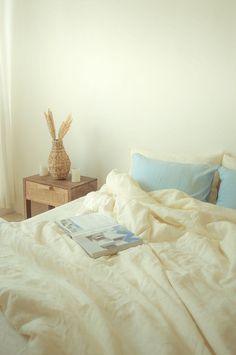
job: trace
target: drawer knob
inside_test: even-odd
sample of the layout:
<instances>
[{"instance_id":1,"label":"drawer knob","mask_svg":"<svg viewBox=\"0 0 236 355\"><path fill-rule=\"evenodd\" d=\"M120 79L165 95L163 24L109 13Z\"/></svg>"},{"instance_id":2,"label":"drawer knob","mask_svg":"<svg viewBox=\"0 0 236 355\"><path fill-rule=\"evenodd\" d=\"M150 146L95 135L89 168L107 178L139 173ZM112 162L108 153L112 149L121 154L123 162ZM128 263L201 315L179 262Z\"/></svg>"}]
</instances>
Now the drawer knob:
<instances>
[{"instance_id":1,"label":"drawer knob","mask_svg":"<svg viewBox=\"0 0 236 355\"><path fill-rule=\"evenodd\" d=\"M53 186L43 185L38 185L38 189L44 190L48 190L52 191L53 190Z\"/></svg>"}]
</instances>

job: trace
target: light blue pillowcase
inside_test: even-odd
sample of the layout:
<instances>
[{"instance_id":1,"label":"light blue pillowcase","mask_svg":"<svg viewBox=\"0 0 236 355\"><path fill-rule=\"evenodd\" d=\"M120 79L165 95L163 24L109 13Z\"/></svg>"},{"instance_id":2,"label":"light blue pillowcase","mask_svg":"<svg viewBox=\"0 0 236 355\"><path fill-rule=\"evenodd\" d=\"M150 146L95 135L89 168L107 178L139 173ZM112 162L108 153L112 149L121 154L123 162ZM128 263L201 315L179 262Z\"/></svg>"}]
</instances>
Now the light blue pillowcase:
<instances>
[{"instance_id":1,"label":"light blue pillowcase","mask_svg":"<svg viewBox=\"0 0 236 355\"><path fill-rule=\"evenodd\" d=\"M219 166L209 166L206 164L190 164L157 160L148 158L138 153L132 155L131 175L145 191L151 191L165 189L177 189L184 192L201 201L206 201L210 193L214 174L218 167Z\"/></svg>"},{"instance_id":2,"label":"light blue pillowcase","mask_svg":"<svg viewBox=\"0 0 236 355\"><path fill-rule=\"evenodd\" d=\"M218 194L217 205L224 207L236 209L236 170L232 170L227 168L222 167L220 168L219 169L220 181L220 185Z\"/></svg>"}]
</instances>

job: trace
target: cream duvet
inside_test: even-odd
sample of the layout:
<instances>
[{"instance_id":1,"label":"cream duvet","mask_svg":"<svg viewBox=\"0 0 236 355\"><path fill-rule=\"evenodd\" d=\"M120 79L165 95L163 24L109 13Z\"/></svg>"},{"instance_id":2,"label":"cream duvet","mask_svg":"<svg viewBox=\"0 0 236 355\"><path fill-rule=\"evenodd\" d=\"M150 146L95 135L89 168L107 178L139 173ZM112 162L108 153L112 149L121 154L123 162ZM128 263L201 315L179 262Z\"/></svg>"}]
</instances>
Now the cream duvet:
<instances>
[{"instance_id":1,"label":"cream duvet","mask_svg":"<svg viewBox=\"0 0 236 355\"><path fill-rule=\"evenodd\" d=\"M39 221L10 224L1 220L0 227L0 307L8 321L16 331L26 339L26 346L22 353L30 355L49 354L87 355L196 354L236 354L236 212L195 200L183 193L175 190L164 190L147 194L137 186L128 175L113 171L108 175L106 183L98 192L90 193L78 207L76 213L98 211L112 215L119 222L143 238L144 244L124 251L115 256L92 259L73 241L63 234L53 221Z\"/></svg>"}]
</instances>

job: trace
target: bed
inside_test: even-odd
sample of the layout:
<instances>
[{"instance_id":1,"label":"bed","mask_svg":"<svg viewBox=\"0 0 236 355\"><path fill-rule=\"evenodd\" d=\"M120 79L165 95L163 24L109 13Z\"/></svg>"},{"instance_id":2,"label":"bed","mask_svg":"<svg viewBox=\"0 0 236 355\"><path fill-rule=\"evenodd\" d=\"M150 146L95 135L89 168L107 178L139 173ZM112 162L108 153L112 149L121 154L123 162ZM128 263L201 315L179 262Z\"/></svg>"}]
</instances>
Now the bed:
<instances>
[{"instance_id":1,"label":"bed","mask_svg":"<svg viewBox=\"0 0 236 355\"><path fill-rule=\"evenodd\" d=\"M113 170L100 190L53 210L22 222L10 223L1 220L0 227L0 355L18 354L41 355L79 354L86 355L196 354L235 354L236 344L236 210L201 201L178 189L163 189L146 192L130 175ZM123 251L113 256L92 259L72 240L62 232L55 222L59 218L97 211L111 216L143 239L143 244Z\"/></svg>"}]
</instances>

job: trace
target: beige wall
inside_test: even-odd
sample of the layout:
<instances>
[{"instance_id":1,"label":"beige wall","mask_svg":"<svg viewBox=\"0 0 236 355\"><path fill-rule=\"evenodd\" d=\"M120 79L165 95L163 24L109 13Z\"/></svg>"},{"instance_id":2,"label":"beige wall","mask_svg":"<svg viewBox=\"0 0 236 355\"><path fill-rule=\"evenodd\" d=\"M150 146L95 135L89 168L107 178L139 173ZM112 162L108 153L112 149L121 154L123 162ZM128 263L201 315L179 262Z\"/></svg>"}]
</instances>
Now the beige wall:
<instances>
[{"instance_id":1,"label":"beige wall","mask_svg":"<svg viewBox=\"0 0 236 355\"><path fill-rule=\"evenodd\" d=\"M49 107L53 112L58 124L70 111L74 118L72 127L65 140L65 145L74 167L80 167L84 175L97 176L102 184L107 173L114 167L127 172L129 160L129 147L136 146L165 153L192 154L225 151L236 153L236 45L236 2L231 0L54 0L14 0L13 57L12 55L13 114L15 133L15 157L17 201L17 211L22 210L22 177L37 173L39 164L47 161L51 143L42 113Z\"/></svg>"}]
</instances>

